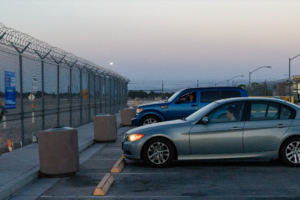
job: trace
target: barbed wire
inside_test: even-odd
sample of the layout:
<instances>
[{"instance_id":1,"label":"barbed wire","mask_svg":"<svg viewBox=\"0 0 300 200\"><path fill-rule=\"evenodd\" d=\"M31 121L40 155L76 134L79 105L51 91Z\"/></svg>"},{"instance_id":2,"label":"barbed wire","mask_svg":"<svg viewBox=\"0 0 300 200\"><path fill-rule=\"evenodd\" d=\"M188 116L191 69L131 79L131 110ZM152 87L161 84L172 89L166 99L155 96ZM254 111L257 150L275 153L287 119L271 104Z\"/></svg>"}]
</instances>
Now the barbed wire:
<instances>
[{"instance_id":1,"label":"barbed wire","mask_svg":"<svg viewBox=\"0 0 300 200\"><path fill-rule=\"evenodd\" d=\"M58 64L64 62L71 66L75 66L80 69L84 69L88 71L92 72L98 75L110 76L118 79L125 82L130 82L129 78L126 77L110 69L105 68L94 63L90 61L84 59L71 53L69 53L56 47L52 47L51 45L12 28L7 27L2 23L0 21L0 44L1 44L15 48L20 54L27 52L26 53L37 55L42 59L46 59L54 62Z\"/></svg>"}]
</instances>

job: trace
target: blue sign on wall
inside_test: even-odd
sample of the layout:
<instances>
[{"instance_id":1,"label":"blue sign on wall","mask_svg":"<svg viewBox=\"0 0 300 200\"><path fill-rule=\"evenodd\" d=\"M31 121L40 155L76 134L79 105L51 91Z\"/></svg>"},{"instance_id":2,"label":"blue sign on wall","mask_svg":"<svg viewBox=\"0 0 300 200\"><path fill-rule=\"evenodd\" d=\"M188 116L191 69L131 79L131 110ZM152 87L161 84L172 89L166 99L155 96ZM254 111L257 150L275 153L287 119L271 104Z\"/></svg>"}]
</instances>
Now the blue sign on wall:
<instances>
[{"instance_id":1,"label":"blue sign on wall","mask_svg":"<svg viewBox=\"0 0 300 200\"><path fill-rule=\"evenodd\" d=\"M15 87L16 85L15 72L13 72L5 71L5 109L15 109L16 107L16 91Z\"/></svg>"}]
</instances>

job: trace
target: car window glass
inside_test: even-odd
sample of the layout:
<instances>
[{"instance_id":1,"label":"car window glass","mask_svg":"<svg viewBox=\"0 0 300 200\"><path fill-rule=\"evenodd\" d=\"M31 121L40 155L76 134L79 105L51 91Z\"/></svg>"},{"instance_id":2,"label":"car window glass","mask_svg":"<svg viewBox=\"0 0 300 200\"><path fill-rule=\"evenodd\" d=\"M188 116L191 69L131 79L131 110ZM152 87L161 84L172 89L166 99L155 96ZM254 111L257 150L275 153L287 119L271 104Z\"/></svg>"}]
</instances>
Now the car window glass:
<instances>
[{"instance_id":1,"label":"car window glass","mask_svg":"<svg viewBox=\"0 0 300 200\"><path fill-rule=\"evenodd\" d=\"M241 95L239 91L237 90L222 90L221 93L222 99L228 98L241 97Z\"/></svg>"},{"instance_id":2,"label":"car window glass","mask_svg":"<svg viewBox=\"0 0 300 200\"><path fill-rule=\"evenodd\" d=\"M280 115L280 119L291 119L292 117L292 111L289 109L282 106L281 109Z\"/></svg>"},{"instance_id":3,"label":"car window glass","mask_svg":"<svg viewBox=\"0 0 300 200\"><path fill-rule=\"evenodd\" d=\"M273 120L278 119L279 104L269 103L251 103L251 108L250 121L265 120Z\"/></svg>"},{"instance_id":4,"label":"car window glass","mask_svg":"<svg viewBox=\"0 0 300 200\"><path fill-rule=\"evenodd\" d=\"M244 107L244 103L233 103L231 104L227 104L218 108L209 115L209 123L214 123L231 122L236 122L241 121Z\"/></svg>"},{"instance_id":5,"label":"car window glass","mask_svg":"<svg viewBox=\"0 0 300 200\"><path fill-rule=\"evenodd\" d=\"M195 103L197 102L196 98L197 98L196 92L189 92L185 93L181 95L180 96L177 100L176 102L179 103Z\"/></svg>"},{"instance_id":6,"label":"car window glass","mask_svg":"<svg viewBox=\"0 0 300 200\"><path fill-rule=\"evenodd\" d=\"M179 91L175 93L168 99L168 102L172 102L179 94L181 91Z\"/></svg>"},{"instance_id":7,"label":"car window glass","mask_svg":"<svg viewBox=\"0 0 300 200\"><path fill-rule=\"evenodd\" d=\"M201 100L200 98L201 102L205 103L203 102L211 102L216 101L222 98L220 96L220 91L201 91Z\"/></svg>"}]
</instances>

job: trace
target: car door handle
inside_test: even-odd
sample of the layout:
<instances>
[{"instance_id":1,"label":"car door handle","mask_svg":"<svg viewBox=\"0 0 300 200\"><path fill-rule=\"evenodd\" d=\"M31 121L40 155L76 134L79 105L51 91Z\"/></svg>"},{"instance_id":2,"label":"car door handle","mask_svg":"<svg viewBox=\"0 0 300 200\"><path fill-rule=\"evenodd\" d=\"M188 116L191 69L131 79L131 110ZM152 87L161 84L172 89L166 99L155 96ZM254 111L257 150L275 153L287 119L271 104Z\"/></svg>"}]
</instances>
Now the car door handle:
<instances>
[{"instance_id":1,"label":"car door handle","mask_svg":"<svg viewBox=\"0 0 300 200\"><path fill-rule=\"evenodd\" d=\"M237 127L234 127L230 128L230 130L241 130L243 128Z\"/></svg>"},{"instance_id":2,"label":"car door handle","mask_svg":"<svg viewBox=\"0 0 300 200\"><path fill-rule=\"evenodd\" d=\"M191 107L197 107L199 105L191 105Z\"/></svg>"},{"instance_id":3,"label":"car door handle","mask_svg":"<svg viewBox=\"0 0 300 200\"><path fill-rule=\"evenodd\" d=\"M279 128L287 127L287 126L283 124L279 124L274 127Z\"/></svg>"}]
</instances>

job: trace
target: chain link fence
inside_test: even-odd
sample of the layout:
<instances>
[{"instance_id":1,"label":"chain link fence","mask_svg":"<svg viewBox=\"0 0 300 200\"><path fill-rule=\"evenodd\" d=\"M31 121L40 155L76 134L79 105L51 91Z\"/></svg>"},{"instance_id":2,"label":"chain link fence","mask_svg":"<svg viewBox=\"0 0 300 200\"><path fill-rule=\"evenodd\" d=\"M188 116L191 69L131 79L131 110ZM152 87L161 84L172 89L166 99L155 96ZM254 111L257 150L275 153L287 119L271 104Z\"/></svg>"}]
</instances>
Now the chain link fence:
<instances>
[{"instance_id":1,"label":"chain link fence","mask_svg":"<svg viewBox=\"0 0 300 200\"><path fill-rule=\"evenodd\" d=\"M289 83L288 79L279 79L281 80L268 81L257 83L256 82L251 84L249 87L249 85L244 87L246 89L249 96L289 96ZM291 86L292 89L294 87L294 83L292 81Z\"/></svg>"},{"instance_id":2,"label":"chain link fence","mask_svg":"<svg viewBox=\"0 0 300 200\"><path fill-rule=\"evenodd\" d=\"M11 140L16 148L32 143L33 137L38 131L61 126L77 127L92 122L94 116L100 114L113 114L126 107L127 97L127 85L129 79L111 70L99 66L93 63L42 42L13 29L6 27L0 23L0 76L4 77L0 81L1 120L0 125L0 154L7 151L7 140ZM7 85L4 79L7 72L14 74L15 82L15 109L9 109L7 104Z\"/></svg>"},{"instance_id":3,"label":"chain link fence","mask_svg":"<svg viewBox=\"0 0 300 200\"><path fill-rule=\"evenodd\" d=\"M147 103L151 101L164 99L171 96L175 92L185 88L210 87L227 87L238 86L243 88L248 92L248 96L267 97L272 97L277 96L282 98L288 101L287 97L289 97L289 82L288 77L284 79L275 80L269 81L257 81L253 82L249 86L248 81L244 80L237 80L230 82L217 79L212 79L204 80L206 79L192 80L131 80L128 86L129 92L130 97L128 103L131 105L135 104L134 99L132 95L134 92L134 96L139 97L139 103ZM295 79L290 83L291 89L291 94L294 98L294 102L297 103L300 98L300 80Z\"/></svg>"}]
</instances>

